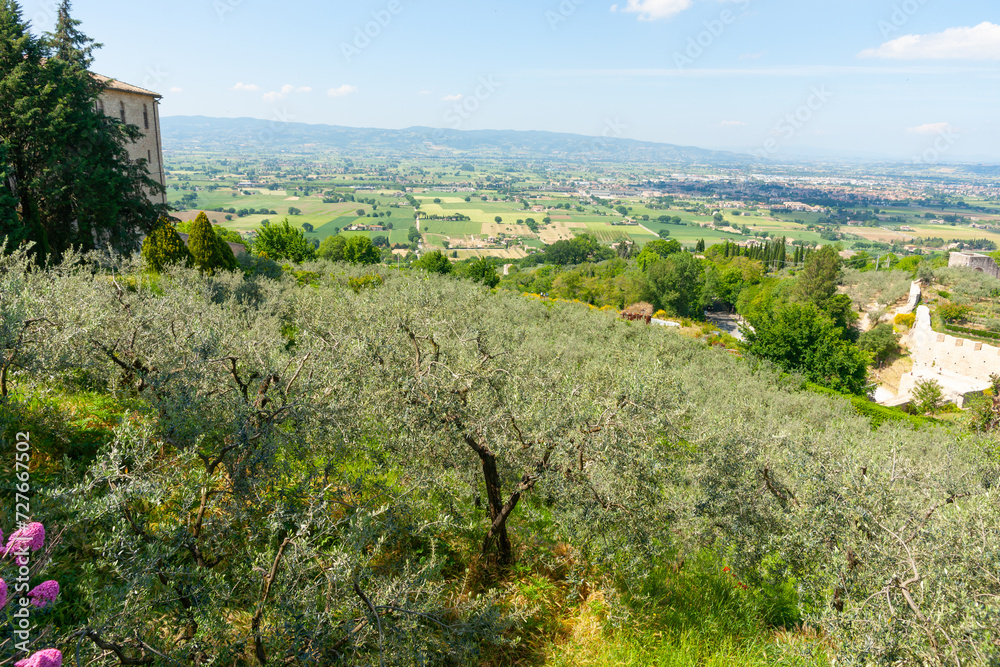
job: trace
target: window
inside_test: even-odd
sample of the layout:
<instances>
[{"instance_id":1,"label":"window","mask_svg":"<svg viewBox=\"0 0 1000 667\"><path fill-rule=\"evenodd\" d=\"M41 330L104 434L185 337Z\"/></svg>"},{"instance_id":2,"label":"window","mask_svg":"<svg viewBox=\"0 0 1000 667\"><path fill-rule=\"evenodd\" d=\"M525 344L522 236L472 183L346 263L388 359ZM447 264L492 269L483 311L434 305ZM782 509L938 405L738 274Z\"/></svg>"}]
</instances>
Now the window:
<instances>
[{"instance_id":1,"label":"window","mask_svg":"<svg viewBox=\"0 0 1000 667\"><path fill-rule=\"evenodd\" d=\"M120 101L119 105L120 107L119 112L120 110L120 118L122 123L126 122L125 110L124 103Z\"/></svg>"},{"instance_id":2,"label":"window","mask_svg":"<svg viewBox=\"0 0 1000 667\"><path fill-rule=\"evenodd\" d=\"M99 99L98 99L96 103L96 105L97 111L103 114L104 112L104 105L103 100Z\"/></svg>"},{"instance_id":3,"label":"window","mask_svg":"<svg viewBox=\"0 0 1000 667\"><path fill-rule=\"evenodd\" d=\"M149 130L149 124L148 109L146 103L143 106L143 117L145 129Z\"/></svg>"},{"instance_id":4,"label":"window","mask_svg":"<svg viewBox=\"0 0 1000 667\"><path fill-rule=\"evenodd\" d=\"M147 150L147 164L151 164L151 150Z\"/></svg>"}]
</instances>

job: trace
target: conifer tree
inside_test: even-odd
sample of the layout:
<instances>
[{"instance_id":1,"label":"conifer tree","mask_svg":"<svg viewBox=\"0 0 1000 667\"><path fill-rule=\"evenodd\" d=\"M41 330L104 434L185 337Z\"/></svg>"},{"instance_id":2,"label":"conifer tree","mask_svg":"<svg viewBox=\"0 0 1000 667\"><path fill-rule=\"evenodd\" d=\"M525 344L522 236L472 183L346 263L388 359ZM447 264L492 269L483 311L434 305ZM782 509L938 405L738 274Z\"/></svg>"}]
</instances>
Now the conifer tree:
<instances>
[{"instance_id":1,"label":"conifer tree","mask_svg":"<svg viewBox=\"0 0 1000 667\"><path fill-rule=\"evenodd\" d=\"M140 237L153 230L162 211L150 202L147 193L162 192L162 186L148 176L144 161L133 161L128 156L127 144L141 136L140 130L107 117L95 107L103 86L88 70L95 45L77 29L78 22L70 17L70 3L64 0L59 8L56 32L39 39L31 35L15 0L0 0L0 138L3 180L0 184L0 231L18 241L33 241L37 261L57 259L72 246L88 249L104 244L124 253L138 250Z\"/></svg>"},{"instance_id":2,"label":"conifer tree","mask_svg":"<svg viewBox=\"0 0 1000 667\"><path fill-rule=\"evenodd\" d=\"M153 270L159 272L168 265L177 263L190 264L192 260L192 255L171 222L166 219L161 219L160 224L145 240L142 247L142 256Z\"/></svg>"},{"instance_id":3,"label":"conifer tree","mask_svg":"<svg viewBox=\"0 0 1000 667\"><path fill-rule=\"evenodd\" d=\"M218 270L234 270L237 266L236 260L228 244L221 240L215 232L206 214L201 211L192 223L188 239L188 249L195 265L204 272L211 274Z\"/></svg>"}]
</instances>

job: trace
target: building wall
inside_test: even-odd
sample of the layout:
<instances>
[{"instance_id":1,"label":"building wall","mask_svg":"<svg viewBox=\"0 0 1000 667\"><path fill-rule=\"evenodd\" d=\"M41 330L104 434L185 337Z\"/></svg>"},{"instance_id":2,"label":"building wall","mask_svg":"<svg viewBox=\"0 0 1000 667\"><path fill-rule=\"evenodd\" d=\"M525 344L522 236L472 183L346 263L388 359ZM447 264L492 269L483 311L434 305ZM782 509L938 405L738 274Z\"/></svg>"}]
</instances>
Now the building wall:
<instances>
[{"instance_id":1,"label":"building wall","mask_svg":"<svg viewBox=\"0 0 1000 667\"><path fill-rule=\"evenodd\" d=\"M165 175L162 158L161 137L157 97L109 87L100 96L98 106L107 116L121 120L124 114L124 122L136 126L144 134L141 138L128 146L129 157L133 160L143 159L147 161L147 169L151 178L165 186ZM149 193L150 199L156 203L166 203L166 194L157 194Z\"/></svg>"},{"instance_id":2,"label":"building wall","mask_svg":"<svg viewBox=\"0 0 1000 667\"><path fill-rule=\"evenodd\" d=\"M988 256L976 253L951 252L949 262L949 267L961 267L968 268L979 271L1000 279L1000 268L994 260Z\"/></svg>"}]
</instances>

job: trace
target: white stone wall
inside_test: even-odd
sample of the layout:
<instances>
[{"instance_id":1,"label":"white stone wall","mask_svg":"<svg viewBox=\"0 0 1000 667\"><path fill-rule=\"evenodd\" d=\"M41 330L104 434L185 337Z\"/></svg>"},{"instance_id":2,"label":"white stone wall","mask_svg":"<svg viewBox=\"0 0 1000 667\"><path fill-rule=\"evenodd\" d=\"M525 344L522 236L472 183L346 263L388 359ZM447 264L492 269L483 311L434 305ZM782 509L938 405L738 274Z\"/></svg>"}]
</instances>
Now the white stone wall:
<instances>
[{"instance_id":1,"label":"white stone wall","mask_svg":"<svg viewBox=\"0 0 1000 667\"><path fill-rule=\"evenodd\" d=\"M988 381L991 374L1000 373L1000 348L983 343L936 332L931 328L930 311L925 305L917 308L917 321L910 335L911 356L914 362L914 371L940 369L981 381Z\"/></svg>"},{"instance_id":2,"label":"white stone wall","mask_svg":"<svg viewBox=\"0 0 1000 667\"><path fill-rule=\"evenodd\" d=\"M127 147L131 160L147 159L147 168L151 178L165 186L165 176L162 159L158 105L157 99L153 96L111 88L107 88L100 96L100 105L107 116L121 120L124 112L124 122L136 126L144 135L138 140ZM156 203L166 203L166 194L150 194L150 199Z\"/></svg>"},{"instance_id":3,"label":"white stone wall","mask_svg":"<svg viewBox=\"0 0 1000 667\"><path fill-rule=\"evenodd\" d=\"M1000 373L1000 348L983 343L936 332L932 329L929 309L925 305L917 308L917 318L908 340L911 356L914 363L912 371L901 376L899 391L899 399L910 397L917 381L934 379L942 388L946 399L962 407L968 397L982 392L991 385L989 378L991 374Z\"/></svg>"}]
</instances>

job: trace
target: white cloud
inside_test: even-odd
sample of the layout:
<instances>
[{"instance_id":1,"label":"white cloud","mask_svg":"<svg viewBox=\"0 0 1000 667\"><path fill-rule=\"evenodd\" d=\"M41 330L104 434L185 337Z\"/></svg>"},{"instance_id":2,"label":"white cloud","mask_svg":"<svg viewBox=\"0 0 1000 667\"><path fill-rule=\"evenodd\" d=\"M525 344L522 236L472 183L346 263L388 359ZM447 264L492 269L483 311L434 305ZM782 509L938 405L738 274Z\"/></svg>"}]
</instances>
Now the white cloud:
<instances>
[{"instance_id":1,"label":"white cloud","mask_svg":"<svg viewBox=\"0 0 1000 667\"><path fill-rule=\"evenodd\" d=\"M670 18L691 7L693 0L628 0L628 4L621 11L628 13L635 13L639 14L639 20L644 21L652 21Z\"/></svg>"},{"instance_id":2,"label":"white cloud","mask_svg":"<svg viewBox=\"0 0 1000 667\"><path fill-rule=\"evenodd\" d=\"M936 135L950 132L956 130L950 123L944 122L940 122L938 123L929 123L914 127L908 128L906 132L921 135Z\"/></svg>"},{"instance_id":3,"label":"white cloud","mask_svg":"<svg viewBox=\"0 0 1000 667\"><path fill-rule=\"evenodd\" d=\"M741 121L723 121L720 125L724 127L733 127L746 126L748 123Z\"/></svg>"},{"instance_id":4,"label":"white cloud","mask_svg":"<svg viewBox=\"0 0 1000 667\"><path fill-rule=\"evenodd\" d=\"M986 21L976 26L951 28L942 32L923 35L906 35L884 43L877 48L863 51L858 55L862 58L878 58L904 60L923 59L935 60L950 59L985 60L1000 60L1000 26Z\"/></svg>"},{"instance_id":5,"label":"white cloud","mask_svg":"<svg viewBox=\"0 0 1000 667\"><path fill-rule=\"evenodd\" d=\"M460 94L456 94L452 95L448 95L442 98L443 101L458 101L462 99L464 95Z\"/></svg>"},{"instance_id":6,"label":"white cloud","mask_svg":"<svg viewBox=\"0 0 1000 667\"><path fill-rule=\"evenodd\" d=\"M175 86L170 88L169 92L174 93L182 93L183 89L180 87Z\"/></svg>"},{"instance_id":7,"label":"white cloud","mask_svg":"<svg viewBox=\"0 0 1000 667\"><path fill-rule=\"evenodd\" d=\"M272 103L278 100L286 98L290 93L308 93L312 91L312 88L308 86L297 87L291 84L286 84L281 87L280 91L271 91L265 94L261 97L267 102Z\"/></svg>"},{"instance_id":8,"label":"white cloud","mask_svg":"<svg viewBox=\"0 0 1000 667\"><path fill-rule=\"evenodd\" d=\"M245 84L241 82L237 82L230 90L237 91L258 91L259 87L254 84Z\"/></svg>"},{"instance_id":9,"label":"white cloud","mask_svg":"<svg viewBox=\"0 0 1000 667\"><path fill-rule=\"evenodd\" d=\"M358 88L351 85L345 84L336 88L332 88L326 92L329 97L340 97L352 94L358 91Z\"/></svg>"}]
</instances>

